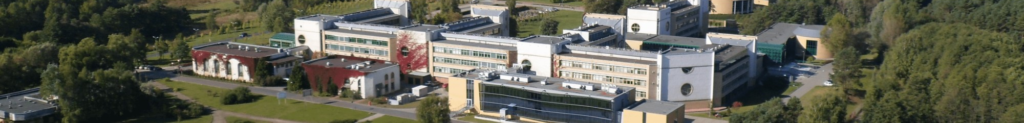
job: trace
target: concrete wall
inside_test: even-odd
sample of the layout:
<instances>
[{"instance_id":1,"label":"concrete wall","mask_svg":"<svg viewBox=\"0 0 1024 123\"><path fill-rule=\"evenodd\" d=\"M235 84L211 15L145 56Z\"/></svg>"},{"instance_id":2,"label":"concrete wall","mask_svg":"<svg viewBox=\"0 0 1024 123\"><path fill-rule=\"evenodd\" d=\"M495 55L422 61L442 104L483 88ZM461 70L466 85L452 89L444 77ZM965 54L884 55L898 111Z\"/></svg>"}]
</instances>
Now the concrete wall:
<instances>
[{"instance_id":1,"label":"concrete wall","mask_svg":"<svg viewBox=\"0 0 1024 123\"><path fill-rule=\"evenodd\" d=\"M634 24L639 25L640 29L635 33L654 34L668 34L669 31L667 26L670 19L669 13L667 9L660 10L636 9L628 9L627 12L628 17L627 22L626 28L627 32L631 33L635 32L632 29Z\"/></svg>"},{"instance_id":2,"label":"concrete wall","mask_svg":"<svg viewBox=\"0 0 1024 123\"><path fill-rule=\"evenodd\" d=\"M633 78L645 80L648 84L644 85L636 85L615 83L604 81L584 79L577 79L570 77L559 76L559 78L569 79L579 81L598 83L605 84L612 84L618 86L626 86L635 88L638 91L646 92L646 97L641 97L637 96L634 100L640 100L647 99L651 100L656 99L658 92L654 88L657 82L657 68L656 64L642 64L618 61L613 61L601 59L584 58L567 56L556 56L555 63L558 63L557 69L554 74L558 74L562 71L568 71L584 73L588 73L596 75L613 76L627 78ZM577 62L582 62L596 64L612 65L626 67L640 68L647 69L646 75L619 72L604 70L598 70L587 68L580 68L569 66L565 66L561 64L562 60ZM640 92L633 92L636 94Z\"/></svg>"},{"instance_id":3,"label":"concrete wall","mask_svg":"<svg viewBox=\"0 0 1024 123\"><path fill-rule=\"evenodd\" d=\"M215 77L227 79L232 80L236 80L250 82L252 81L249 71L250 66L240 65L239 59L229 59L225 61L223 60L219 60L215 57L220 55L210 55L210 58L207 58L206 61L200 61L199 63L193 62L193 72L198 75Z\"/></svg>"},{"instance_id":4,"label":"concrete wall","mask_svg":"<svg viewBox=\"0 0 1024 123\"><path fill-rule=\"evenodd\" d=\"M691 53L687 54L665 55L659 57L660 74L658 87L660 96L658 100L665 101L684 101L707 100L711 99L714 85L714 58L713 53ZM680 88L688 82L692 87L692 92L688 95L682 95ZM685 67L691 67L694 69L689 73L684 73L681 69Z\"/></svg>"},{"instance_id":5,"label":"concrete wall","mask_svg":"<svg viewBox=\"0 0 1024 123\"><path fill-rule=\"evenodd\" d=\"M375 40L388 41L388 46L382 46L366 44L357 43L353 43L345 41L341 41L327 40L323 41L324 52L328 54L333 55L354 56L364 58L368 58L387 61L396 61L397 50L396 43L397 45L396 39L387 37L380 37L363 35L343 33L327 31L325 31L323 35L332 35L342 37L370 39ZM368 49L383 50L388 51L388 56L381 56L373 54L357 53L338 50L332 50L327 47L327 44L340 45L345 46L366 48Z\"/></svg>"},{"instance_id":6,"label":"concrete wall","mask_svg":"<svg viewBox=\"0 0 1024 123\"><path fill-rule=\"evenodd\" d=\"M314 20L294 19L295 37L296 37L295 41L297 42L296 46L308 46L312 52L323 52L323 45L322 43L323 39L322 32L323 30L331 27L332 23L337 21L341 19L331 18L334 20L323 20L325 21L318 20ZM306 40L304 43L298 39L303 38Z\"/></svg>"},{"instance_id":7,"label":"concrete wall","mask_svg":"<svg viewBox=\"0 0 1024 123\"><path fill-rule=\"evenodd\" d=\"M524 61L528 60L531 64L531 71L525 72L528 74L532 74L537 76L552 77L552 56L560 50L558 45L554 45L543 43L519 42L517 45L517 58L518 63L523 64Z\"/></svg>"},{"instance_id":8,"label":"concrete wall","mask_svg":"<svg viewBox=\"0 0 1024 123\"><path fill-rule=\"evenodd\" d=\"M364 76L365 80L363 84L364 88L361 93L364 98L369 98L381 96L385 94L397 91L401 88L400 74L398 66L392 66L387 68L386 68L373 72L369 73ZM383 86L381 93L375 93L375 85L379 83ZM388 86L394 84L394 86Z\"/></svg>"}]
</instances>

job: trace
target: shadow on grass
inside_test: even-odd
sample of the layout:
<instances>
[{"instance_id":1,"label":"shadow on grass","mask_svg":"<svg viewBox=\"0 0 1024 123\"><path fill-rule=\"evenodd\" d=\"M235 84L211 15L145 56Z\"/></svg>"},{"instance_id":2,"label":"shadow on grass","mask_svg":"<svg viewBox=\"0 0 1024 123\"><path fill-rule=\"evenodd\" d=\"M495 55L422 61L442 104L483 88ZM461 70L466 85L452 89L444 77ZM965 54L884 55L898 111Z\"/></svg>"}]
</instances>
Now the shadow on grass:
<instances>
[{"instance_id":1,"label":"shadow on grass","mask_svg":"<svg viewBox=\"0 0 1024 123\"><path fill-rule=\"evenodd\" d=\"M756 86L749 91L745 95L738 99L744 105L757 105L765 102L773 98L782 98L789 97L789 95L783 95L783 94L791 83L784 78L780 77L766 76L763 81L764 85L760 86Z\"/></svg>"}]
</instances>

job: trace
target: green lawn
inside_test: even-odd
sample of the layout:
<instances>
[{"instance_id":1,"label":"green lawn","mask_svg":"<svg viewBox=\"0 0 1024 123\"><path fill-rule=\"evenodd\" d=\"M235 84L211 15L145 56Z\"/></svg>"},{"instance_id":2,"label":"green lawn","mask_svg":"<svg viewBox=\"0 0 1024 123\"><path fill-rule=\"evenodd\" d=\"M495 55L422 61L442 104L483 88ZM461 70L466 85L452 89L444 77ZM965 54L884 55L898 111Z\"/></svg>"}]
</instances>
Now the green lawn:
<instances>
[{"instance_id":1,"label":"green lawn","mask_svg":"<svg viewBox=\"0 0 1024 123\"><path fill-rule=\"evenodd\" d=\"M368 10L373 8L373 0L355 0L357 1L345 2L332 2L315 6L309 7L307 9L308 12L303 12L310 15L315 14L320 14L337 15L346 14L358 11ZM306 16L304 15L297 15L300 16Z\"/></svg>"},{"instance_id":2,"label":"green lawn","mask_svg":"<svg viewBox=\"0 0 1024 123\"><path fill-rule=\"evenodd\" d=\"M270 122L269 122L257 120L250 119L237 117L230 116L226 116L225 119L228 123L241 123L243 121L250 121L254 123L272 123Z\"/></svg>"},{"instance_id":3,"label":"green lawn","mask_svg":"<svg viewBox=\"0 0 1024 123\"><path fill-rule=\"evenodd\" d=\"M496 123L498 122L494 122L485 120L476 119L474 114L469 114L459 118L458 119L458 120L463 121L471 122L476 123Z\"/></svg>"},{"instance_id":4,"label":"green lawn","mask_svg":"<svg viewBox=\"0 0 1024 123\"><path fill-rule=\"evenodd\" d=\"M563 1L569 1L567 2L563 2L560 4L552 2L552 0L519 0L516 2L532 2L536 4L540 4L544 5L553 6L563 5L567 6L580 7L584 6L584 4L583 0L560 0ZM497 4L504 4L503 2L501 3L494 3ZM559 0L555 0L557 1Z\"/></svg>"},{"instance_id":5,"label":"green lawn","mask_svg":"<svg viewBox=\"0 0 1024 123\"><path fill-rule=\"evenodd\" d=\"M393 105L387 105L384 107L389 108L415 108L419 107L421 101L417 101L419 100L408 103L400 105L395 106Z\"/></svg>"},{"instance_id":6,"label":"green lawn","mask_svg":"<svg viewBox=\"0 0 1024 123\"><path fill-rule=\"evenodd\" d=\"M385 116L372 120L373 123L418 123L418 121L402 118L386 115Z\"/></svg>"},{"instance_id":7,"label":"green lawn","mask_svg":"<svg viewBox=\"0 0 1024 123\"><path fill-rule=\"evenodd\" d=\"M143 116L138 118L130 119L120 122L123 123L157 123L155 122L162 123L208 123L212 122L213 118L214 117L210 114L206 114L196 118L184 118L179 121L175 118L169 117L165 117L162 115L151 115Z\"/></svg>"},{"instance_id":8,"label":"green lawn","mask_svg":"<svg viewBox=\"0 0 1024 123\"><path fill-rule=\"evenodd\" d=\"M275 97L260 96L257 101L247 103L230 105L224 105L220 103L220 98L212 96L208 91L216 92L222 95L227 89L213 87L181 82L161 81L161 83L173 88L180 89L179 92L192 98L201 104L220 110L243 113L252 115L289 120L307 122L328 122L334 120L355 119L359 119L367 117L371 115L370 113L361 111L313 103L309 103L293 100L285 100L280 105Z\"/></svg>"},{"instance_id":9,"label":"green lawn","mask_svg":"<svg viewBox=\"0 0 1024 123\"><path fill-rule=\"evenodd\" d=\"M830 87L820 86L816 86L805 94L804 96L800 97L801 103L804 107L807 107L814 103L810 102L815 98L817 98L820 96L825 94L829 91L839 91L836 89L840 89L837 87Z\"/></svg>"},{"instance_id":10,"label":"green lawn","mask_svg":"<svg viewBox=\"0 0 1024 123\"><path fill-rule=\"evenodd\" d=\"M571 29L576 28L582 25L582 18L584 13L575 11L555 11L557 12L542 14L544 15L537 16L538 18L545 17L551 17L555 20L559 22L558 29L558 34L562 34L562 29ZM520 21L518 30L517 37L527 37L531 35L531 34L536 35L540 35L542 23L541 19L537 19L534 21Z\"/></svg>"},{"instance_id":11,"label":"green lawn","mask_svg":"<svg viewBox=\"0 0 1024 123\"><path fill-rule=\"evenodd\" d=\"M251 28L246 28L239 30L233 30L223 34L217 33L209 34L198 37L187 43L191 46L194 46L200 44L204 44L212 42L217 42L217 41L234 39L238 37L242 32L247 33L251 35L255 35L255 34L259 30L254 27L249 27ZM262 42L258 43L256 44L260 44L260 43L265 44L269 43L269 37L267 37L262 39ZM252 40L246 41L249 42L259 42L256 36L248 38ZM258 36L271 35L271 36L274 34L263 34Z\"/></svg>"},{"instance_id":12,"label":"green lawn","mask_svg":"<svg viewBox=\"0 0 1024 123\"><path fill-rule=\"evenodd\" d=\"M794 91L803 86L803 84L802 83L794 82L793 81L792 85L787 88L782 94L784 95L788 95L792 93Z\"/></svg>"}]
</instances>

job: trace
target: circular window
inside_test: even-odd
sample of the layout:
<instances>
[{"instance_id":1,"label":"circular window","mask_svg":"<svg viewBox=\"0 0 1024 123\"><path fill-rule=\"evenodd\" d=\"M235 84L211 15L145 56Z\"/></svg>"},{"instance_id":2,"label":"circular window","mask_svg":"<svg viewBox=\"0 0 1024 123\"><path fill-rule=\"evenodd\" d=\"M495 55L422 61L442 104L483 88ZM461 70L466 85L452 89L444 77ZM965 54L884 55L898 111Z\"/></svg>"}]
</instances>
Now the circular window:
<instances>
[{"instance_id":1,"label":"circular window","mask_svg":"<svg viewBox=\"0 0 1024 123\"><path fill-rule=\"evenodd\" d=\"M402 56L408 56L408 55L410 51L409 52L409 48L405 47L402 47L400 53L401 51Z\"/></svg>"},{"instance_id":2,"label":"circular window","mask_svg":"<svg viewBox=\"0 0 1024 123\"><path fill-rule=\"evenodd\" d=\"M631 30L634 32L638 32L640 30L640 26L636 23L634 23L633 25L632 23Z\"/></svg>"},{"instance_id":3,"label":"circular window","mask_svg":"<svg viewBox=\"0 0 1024 123\"><path fill-rule=\"evenodd\" d=\"M304 44L306 41L305 37L303 36L305 35L300 35L297 40L299 40L297 41L301 44Z\"/></svg>"},{"instance_id":4,"label":"circular window","mask_svg":"<svg viewBox=\"0 0 1024 123\"><path fill-rule=\"evenodd\" d=\"M687 96L691 94L692 90L692 85L688 83L685 84L681 86L681 90L680 90L682 95Z\"/></svg>"}]
</instances>

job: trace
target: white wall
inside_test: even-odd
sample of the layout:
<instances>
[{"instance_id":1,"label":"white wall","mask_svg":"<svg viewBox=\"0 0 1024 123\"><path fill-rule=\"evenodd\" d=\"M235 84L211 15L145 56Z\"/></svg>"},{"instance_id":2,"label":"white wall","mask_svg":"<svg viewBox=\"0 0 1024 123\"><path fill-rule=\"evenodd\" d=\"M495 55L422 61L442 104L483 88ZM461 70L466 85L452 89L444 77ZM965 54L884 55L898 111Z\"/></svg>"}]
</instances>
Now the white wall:
<instances>
[{"instance_id":1,"label":"white wall","mask_svg":"<svg viewBox=\"0 0 1024 123\"><path fill-rule=\"evenodd\" d=\"M236 59L230 59L225 62L217 59L215 57L220 55L211 55L206 61L202 61L202 64L195 64L193 68L193 72L199 75L223 78L231 80L250 81L252 80L249 74L248 70L248 66L239 66L240 61ZM218 63L220 65L214 65Z\"/></svg>"},{"instance_id":2,"label":"white wall","mask_svg":"<svg viewBox=\"0 0 1024 123\"><path fill-rule=\"evenodd\" d=\"M670 20L670 16L667 10L660 11L641 9L627 9L627 23L625 27L626 32L633 33L632 26L633 24L637 24L641 27L638 33L649 34L665 34L669 33L668 27L668 23Z\"/></svg>"},{"instance_id":3,"label":"white wall","mask_svg":"<svg viewBox=\"0 0 1024 123\"><path fill-rule=\"evenodd\" d=\"M401 84L400 73L398 66L391 66L388 68L382 69L374 72L368 73L363 76L348 78L350 83L348 89L353 90L359 89L360 96L364 98L371 98L381 96L381 95L397 91L401 88ZM376 93L375 85L380 83L384 86L386 82L392 82L389 84L396 84L393 86L386 86L391 88L386 89L382 88L382 94ZM385 76L390 76L390 79L385 79Z\"/></svg>"},{"instance_id":4,"label":"white wall","mask_svg":"<svg viewBox=\"0 0 1024 123\"><path fill-rule=\"evenodd\" d=\"M317 20L318 21L295 19L294 22L295 34L296 38L295 41L297 42L296 46L305 46L309 47L311 51L316 52L323 52L322 35L322 31L326 28L324 24ZM304 43L298 43L300 36L304 36L307 41Z\"/></svg>"},{"instance_id":5,"label":"white wall","mask_svg":"<svg viewBox=\"0 0 1024 123\"><path fill-rule=\"evenodd\" d=\"M658 95L657 100L668 101L681 101L704 100L712 99L714 85L714 67L713 65L714 57L713 53L698 53L678 55L663 55L659 57L658 63L661 71L658 77L659 84L657 85ZM692 92L686 96L682 95L681 88L686 83L692 84ZM693 67L693 71L688 74L681 70L685 67Z\"/></svg>"},{"instance_id":6,"label":"white wall","mask_svg":"<svg viewBox=\"0 0 1024 123\"><path fill-rule=\"evenodd\" d=\"M560 51L558 45L553 45L545 43L519 42L517 44L517 60L514 62L522 64L523 60L529 60L531 63L531 71L524 73L531 73L537 76L551 77L552 73L552 54Z\"/></svg>"}]
</instances>

